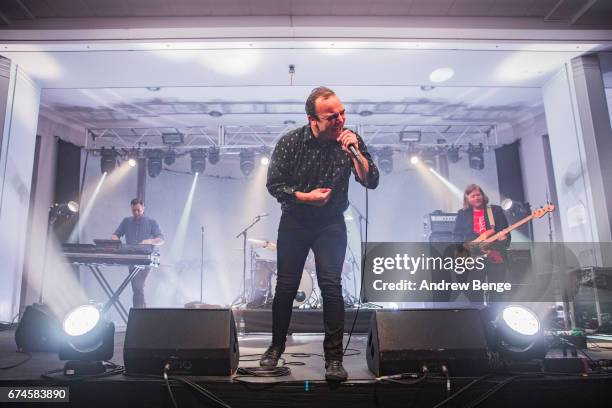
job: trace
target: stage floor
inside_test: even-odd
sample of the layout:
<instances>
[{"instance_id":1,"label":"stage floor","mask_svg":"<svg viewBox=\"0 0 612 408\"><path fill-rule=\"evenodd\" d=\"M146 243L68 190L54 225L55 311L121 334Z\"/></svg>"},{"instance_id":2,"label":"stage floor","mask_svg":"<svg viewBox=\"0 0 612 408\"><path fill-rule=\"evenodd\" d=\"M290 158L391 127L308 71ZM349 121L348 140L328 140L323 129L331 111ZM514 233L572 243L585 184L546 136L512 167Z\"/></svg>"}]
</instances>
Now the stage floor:
<instances>
[{"instance_id":1,"label":"stage floor","mask_svg":"<svg viewBox=\"0 0 612 408\"><path fill-rule=\"evenodd\" d=\"M309 406L358 407L433 406L447 397L446 379L434 376L417 384L400 384L377 381L367 367L364 353L367 337L363 335L352 336L349 355L345 356L344 364L349 374L349 381L339 385L324 382L324 360L322 356L322 335L295 334L289 338L284 356L287 362L300 362L304 365L290 366L292 375L278 378L247 378L254 384L245 384L229 377L188 377L204 387L233 407L303 407ZM484 402L482 406L558 406L606 406L612 387L612 377L599 375L538 375L516 378ZM70 404L53 403L53 407L68 406L109 407L172 407L165 384L161 379L127 377L122 374L109 377L70 383ZM0 387L49 385L54 382L40 378L42 373L64 367L56 354L35 352L27 362L13 369L0 370ZM252 359L256 361L241 361L240 367L258 366L257 357L246 356L262 353L270 342L270 335L246 335L239 338L241 360ZM480 381L447 406L465 406L509 377L495 376ZM1 331L0 336L0 366L5 367L19 362L27 356L15 352L14 331ZM202 398L191 390L176 383L172 386L179 407L202 406ZM115 354L112 362L122 366L124 332L115 334ZM600 347L607 347L603 340L598 342L600 348L588 351L593 359L612 359L612 351ZM474 378L451 378L451 394L472 382ZM29 405L21 403L14 406L23 407ZM303 353L294 357L291 353Z\"/></svg>"}]
</instances>

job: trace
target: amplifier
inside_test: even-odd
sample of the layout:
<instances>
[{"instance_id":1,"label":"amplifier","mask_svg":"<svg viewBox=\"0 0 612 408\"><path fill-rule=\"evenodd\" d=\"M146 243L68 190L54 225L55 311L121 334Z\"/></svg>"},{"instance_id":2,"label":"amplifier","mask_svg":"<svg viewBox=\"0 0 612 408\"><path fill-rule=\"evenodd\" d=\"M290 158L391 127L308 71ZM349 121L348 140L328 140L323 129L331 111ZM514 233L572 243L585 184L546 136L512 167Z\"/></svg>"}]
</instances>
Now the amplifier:
<instances>
[{"instance_id":1,"label":"amplifier","mask_svg":"<svg viewBox=\"0 0 612 408\"><path fill-rule=\"evenodd\" d=\"M457 213L446 213L439 210L437 210L424 216L424 236L428 239L433 234L451 234L454 230Z\"/></svg>"}]
</instances>

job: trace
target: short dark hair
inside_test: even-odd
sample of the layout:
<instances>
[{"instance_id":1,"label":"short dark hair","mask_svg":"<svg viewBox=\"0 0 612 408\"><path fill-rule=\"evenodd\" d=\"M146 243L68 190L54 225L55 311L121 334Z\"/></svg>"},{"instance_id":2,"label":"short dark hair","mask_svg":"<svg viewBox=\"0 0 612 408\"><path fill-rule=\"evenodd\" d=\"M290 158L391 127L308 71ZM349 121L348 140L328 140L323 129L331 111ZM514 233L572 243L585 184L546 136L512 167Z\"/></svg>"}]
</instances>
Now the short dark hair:
<instances>
[{"instance_id":1,"label":"short dark hair","mask_svg":"<svg viewBox=\"0 0 612 408\"><path fill-rule=\"evenodd\" d=\"M469 208L470 206L468 200L468 196L474 191L478 189L483 197L483 202L485 206L489 204L489 199L488 197L480 186L476 184L470 184L465 188L464 193L464 199L463 204L464 208Z\"/></svg>"},{"instance_id":2,"label":"short dark hair","mask_svg":"<svg viewBox=\"0 0 612 408\"><path fill-rule=\"evenodd\" d=\"M140 205L144 206L144 203L142 199L138 198L135 198L131 200L130 205L133 206L140 204Z\"/></svg>"},{"instance_id":3,"label":"short dark hair","mask_svg":"<svg viewBox=\"0 0 612 408\"><path fill-rule=\"evenodd\" d=\"M314 88L311 92L307 99L305 104L305 108L306 114L313 117L317 118L315 107L316 100L319 98L328 98L336 95L334 91L327 87L319 86L321 87Z\"/></svg>"}]
</instances>

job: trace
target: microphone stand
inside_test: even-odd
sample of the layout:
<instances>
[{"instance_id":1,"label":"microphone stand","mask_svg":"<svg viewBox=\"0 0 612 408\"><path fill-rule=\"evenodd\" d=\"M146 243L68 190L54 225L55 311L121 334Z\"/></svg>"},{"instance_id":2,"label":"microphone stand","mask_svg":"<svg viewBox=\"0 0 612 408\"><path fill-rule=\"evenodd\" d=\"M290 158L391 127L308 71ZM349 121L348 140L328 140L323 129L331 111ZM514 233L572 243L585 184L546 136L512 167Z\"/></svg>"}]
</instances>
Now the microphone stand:
<instances>
[{"instance_id":1,"label":"microphone stand","mask_svg":"<svg viewBox=\"0 0 612 408\"><path fill-rule=\"evenodd\" d=\"M357 213L359 218L360 234L360 244L363 245L363 227L362 222L365 221L366 226L369 222L368 219L363 215L355 205L351 203L350 204ZM366 175L365 166L364 162L361 157L357 154L357 150L354 146L350 145L349 148L354 158L358 161L363 174ZM381 306L366 301L362 298L362 294L359 294L358 304L358 308L365 307L380 308ZM364 248L361 252L362 260L361 264L364 265L367 248ZM363 269L362 267L361 274L364 273ZM354 259L354 253L353 256Z\"/></svg>"},{"instance_id":2,"label":"microphone stand","mask_svg":"<svg viewBox=\"0 0 612 408\"><path fill-rule=\"evenodd\" d=\"M204 226L201 226L201 242L200 265L200 297L199 302L197 301L190 302L185 305L186 308L194 308L198 309L202 308L206 308L206 304L203 301L203 292L204 270L204 247L205 249L204 243L205 231ZM209 304L208 307L212 307Z\"/></svg>"},{"instance_id":3,"label":"microphone stand","mask_svg":"<svg viewBox=\"0 0 612 408\"><path fill-rule=\"evenodd\" d=\"M359 268L359 264L358 264L354 253L350 245L347 245L351 259L350 262L351 262L352 278L353 282L354 296L350 294L349 293L349 298L352 304L352 307L355 307L355 304L359 303L359 299L357 298L358 294L357 282L355 270L355 267Z\"/></svg>"},{"instance_id":4,"label":"microphone stand","mask_svg":"<svg viewBox=\"0 0 612 408\"><path fill-rule=\"evenodd\" d=\"M368 221L363 215L357 207L357 206L351 203L351 207L354 209L358 216L358 218L360 229L360 243L364 242L363 241L363 222L368 223Z\"/></svg>"},{"instance_id":5,"label":"microphone stand","mask_svg":"<svg viewBox=\"0 0 612 408\"><path fill-rule=\"evenodd\" d=\"M242 291L236 299L232 302L231 306L245 305L247 304L246 276L246 255L247 235L249 230L264 217L259 215L254 218L254 221L234 237L236 238L243 237L243 282Z\"/></svg>"},{"instance_id":6,"label":"microphone stand","mask_svg":"<svg viewBox=\"0 0 612 408\"><path fill-rule=\"evenodd\" d=\"M204 269L204 226L201 226L201 254L200 275L201 273L200 280L200 303L204 302L203 301L203 291Z\"/></svg>"}]
</instances>

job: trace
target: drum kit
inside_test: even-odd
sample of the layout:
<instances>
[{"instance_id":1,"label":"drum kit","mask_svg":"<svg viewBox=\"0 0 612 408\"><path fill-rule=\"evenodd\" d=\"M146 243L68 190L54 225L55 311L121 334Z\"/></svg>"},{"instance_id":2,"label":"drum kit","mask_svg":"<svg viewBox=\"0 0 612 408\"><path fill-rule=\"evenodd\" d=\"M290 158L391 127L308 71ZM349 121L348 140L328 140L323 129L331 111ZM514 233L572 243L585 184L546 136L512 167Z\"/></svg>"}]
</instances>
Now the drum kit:
<instances>
[{"instance_id":1,"label":"drum kit","mask_svg":"<svg viewBox=\"0 0 612 408\"><path fill-rule=\"evenodd\" d=\"M247 308L260 308L271 307L275 292L277 277L277 261L269 255L274 255L277 248L276 243L266 240L249 238L251 267L250 285L247 281ZM314 256L311 251L306 260L299 287L293 302L293 308L310 309L315 309L322 307L322 299L320 290L317 284ZM353 306L358 300L346 290L347 282L355 279L354 269L357 263L346 261L342 272L344 301L347 306Z\"/></svg>"}]
</instances>

